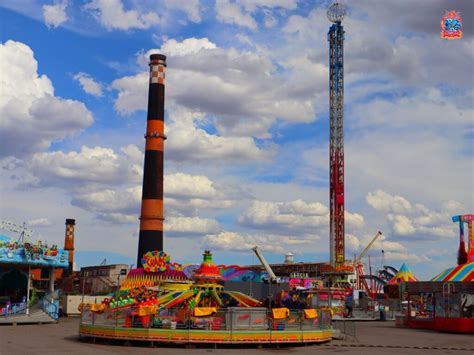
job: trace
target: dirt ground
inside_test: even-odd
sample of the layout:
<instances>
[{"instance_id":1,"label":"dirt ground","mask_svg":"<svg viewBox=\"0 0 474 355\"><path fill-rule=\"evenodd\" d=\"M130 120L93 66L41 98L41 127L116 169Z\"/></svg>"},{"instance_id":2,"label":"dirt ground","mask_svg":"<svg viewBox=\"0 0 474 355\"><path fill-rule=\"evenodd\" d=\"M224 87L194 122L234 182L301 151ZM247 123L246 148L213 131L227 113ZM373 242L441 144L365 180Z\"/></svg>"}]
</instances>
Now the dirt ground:
<instances>
[{"instance_id":1,"label":"dirt ground","mask_svg":"<svg viewBox=\"0 0 474 355\"><path fill-rule=\"evenodd\" d=\"M36 325L0 326L0 354L110 354L138 353L143 354L220 354L260 354L283 353L306 354L322 353L361 354L474 354L474 336L470 335L448 334L430 331L396 328L393 322L356 322L356 338L349 340L336 340L326 344L308 346L270 347L245 349L240 347L221 347L216 349L212 346L202 347L176 347L160 346L152 347L148 344L131 344L125 347L123 343L118 344L96 343L81 341L78 336L79 318L61 318L59 324Z\"/></svg>"}]
</instances>

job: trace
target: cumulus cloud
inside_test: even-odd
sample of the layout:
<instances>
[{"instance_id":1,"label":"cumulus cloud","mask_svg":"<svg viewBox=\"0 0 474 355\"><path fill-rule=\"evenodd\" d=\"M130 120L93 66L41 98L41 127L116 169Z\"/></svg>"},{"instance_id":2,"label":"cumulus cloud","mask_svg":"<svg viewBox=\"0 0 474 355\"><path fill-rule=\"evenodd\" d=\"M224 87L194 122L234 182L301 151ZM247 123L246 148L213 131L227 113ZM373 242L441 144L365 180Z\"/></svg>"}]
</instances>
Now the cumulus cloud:
<instances>
[{"instance_id":1,"label":"cumulus cloud","mask_svg":"<svg viewBox=\"0 0 474 355\"><path fill-rule=\"evenodd\" d=\"M43 15L44 21L47 27L52 27L56 28L57 27L68 20L66 12L66 8L68 4L67 0L63 0L62 2L59 2L53 5L43 5L42 9L43 11Z\"/></svg>"},{"instance_id":2,"label":"cumulus cloud","mask_svg":"<svg viewBox=\"0 0 474 355\"><path fill-rule=\"evenodd\" d=\"M36 218L38 219L33 219L28 221L26 224L30 227L42 227L51 226L52 224L49 220L48 218Z\"/></svg>"},{"instance_id":3,"label":"cumulus cloud","mask_svg":"<svg viewBox=\"0 0 474 355\"><path fill-rule=\"evenodd\" d=\"M286 234L300 236L317 235L321 233L327 233L329 222L329 208L319 202L309 203L300 199L295 201L282 202L260 201L256 200L239 216L238 221L242 226L269 231L275 234ZM346 211L345 215L347 228L352 229L362 228L365 224L363 216L359 214Z\"/></svg>"},{"instance_id":4,"label":"cumulus cloud","mask_svg":"<svg viewBox=\"0 0 474 355\"><path fill-rule=\"evenodd\" d=\"M378 210L384 212L403 213L411 210L412 206L410 202L404 198L400 196L395 195L391 195L381 190L376 190L367 194L366 199L369 205Z\"/></svg>"},{"instance_id":5,"label":"cumulus cloud","mask_svg":"<svg viewBox=\"0 0 474 355\"><path fill-rule=\"evenodd\" d=\"M189 38L179 42L169 39L158 49L154 49L139 57L139 62L143 62L148 54L158 52L166 54L170 53L167 60L170 64L167 69L167 107L171 107L170 102L191 111L205 113L220 134L226 136L253 136L261 138L270 138L268 130L277 119L289 122L312 122L315 118L317 97L323 93L327 80L327 73L323 66L318 64L307 64L303 67L293 60L283 64L287 70L279 73L268 54L257 52L239 51L233 48L227 49L220 48L206 38ZM146 109L147 73L140 73L136 75L124 77L114 81L110 87L119 92L114 106L118 112L124 114Z\"/></svg>"},{"instance_id":6,"label":"cumulus cloud","mask_svg":"<svg viewBox=\"0 0 474 355\"><path fill-rule=\"evenodd\" d=\"M253 15L260 10L264 16L264 23L266 27L272 27L276 25L277 21L273 13L276 8L279 10L284 9L292 10L297 8L297 0L246 0L233 2L229 0L217 0L215 8L217 16L217 20L221 22L248 28L251 30L256 30L258 26L256 21Z\"/></svg>"},{"instance_id":7,"label":"cumulus cloud","mask_svg":"<svg viewBox=\"0 0 474 355\"><path fill-rule=\"evenodd\" d=\"M186 13L189 20L193 22L198 23L202 20L200 12L200 5L199 0L165 0L165 4L167 8L180 10Z\"/></svg>"},{"instance_id":8,"label":"cumulus cloud","mask_svg":"<svg viewBox=\"0 0 474 355\"><path fill-rule=\"evenodd\" d=\"M80 72L73 76L74 80L78 81L80 84L83 90L87 93L94 96L99 97L103 96L103 86L102 84L97 82L89 75L85 73Z\"/></svg>"},{"instance_id":9,"label":"cumulus cloud","mask_svg":"<svg viewBox=\"0 0 474 355\"><path fill-rule=\"evenodd\" d=\"M54 88L49 78L45 75L38 76L38 64L30 47L22 43L9 40L5 43L0 45L0 69L3 73L0 77L0 116L2 127L0 132L1 150L0 156L10 156L23 157L35 152L43 150L49 147L53 141L58 141L77 133L89 126L93 123L93 117L83 103L73 100L64 99L54 95Z\"/></svg>"},{"instance_id":10,"label":"cumulus cloud","mask_svg":"<svg viewBox=\"0 0 474 355\"><path fill-rule=\"evenodd\" d=\"M282 254L289 251L295 251L300 246L304 244L314 243L318 238L309 238L303 239L290 236L272 235L249 234L227 231L223 231L217 234L209 234L204 237L202 243L206 248L226 250L227 251L244 252L248 253L254 246L258 246L263 252Z\"/></svg>"},{"instance_id":11,"label":"cumulus cloud","mask_svg":"<svg viewBox=\"0 0 474 355\"><path fill-rule=\"evenodd\" d=\"M191 236L220 233L221 229L219 224L216 220L208 218L190 217L170 217L165 219L165 223L164 228L166 235L187 237L185 236Z\"/></svg>"},{"instance_id":12,"label":"cumulus cloud","mask_svg":"<svg viewBox=\"0 0 474 355\"><path fill-rule=\"evenodd\" d=\"M390 223L394 234L403 237L409 237L417 239L435 238L449 238L455 236L455 226L449 223L453 214L463 214L466 209L460 202L451 200L443 203L440 210L436 211L429 208L420 203L413 204L403 197L389 194L381 190L377 190L367 195L367 202L374 208L379 211L386 213L386 218Z\"/></svg>"},{"instance_id":13,"label":"cumulus cloud","mask_svg":"<svg viewBox=\"0 0 474 355\"><path fill-rule=\"evenodd\" d=\"M40 181L41 185L56 185L64 186L73 183L117 183L118 181L127 182L140 181L142 174L142 169L141 165L133 164L133 160L125 154L121 155L117 154L113 149L100 147L91 147L83 146L79 152L72 151L67 153L59 151L40 153L34 154L29 162L29 168Z\"/></svg>"},{"instance_id":14,"label":"cumulus cloud","mask_svg":"<svg viewBox=\"0 0 474 355\"><path fill-rule=\"evenodd\" d=\"M169 139L167 140L166 147L169 159L176 161L202 161L227 162L231 160L235 163L247 163L251 161L266 160L272 153L271 148L259 148L252 137L226 137L216 134L210 134L203 129L198 127L199 120L203 118L202 114L179 109L171 113L166 130Z\"/></svg>"},{"instance_id":15,"label":"cumulus cloud","mask_svg":"<svg viewBox=\"0 0 474 355\"><path fill-rule=\"evenodd\" d=\"M251 15L247 12L243 11L242 7L237 3L233 3L227 0L216 0L216 7L217 19L222 22L230 24L234 24L240 26L247 27L252 30L254 30L257 28L257 24Z\"/></svg>"},{"instance_id":16,"label":"cumulus cloud","mask_svg":"<svg viewBox=\"0 0 474 355\"><path fill-rule=\"evenodd\" d=\"M73 196L71 204L93 213L100 219L111 222L128 223L136 223L140 210L142 188L141 184L129 186L130 182L141 180L141 170L137 172L138 176L131 179L125 174L132 161L109 151L94 151L99 160L94 163L87 147L84 152L72 156L73 163L60 165L44 164L45 171L32 170L40 178L39 185L51 184L68 188L71 181L75 181L74 186L68 190ZM229 185L216 183L204 175L192 175L181 173L164 175L165 208L167 217L183 217L183 219L175 219L171 225L175 232L178 232L177 223L190 221L199 214L208 211L230 208L235 205L239 197L244 195L239 189ZM101 160L107 157L111 164L102 164L100 170L88 168L88 174L80 174L75 172L79 166L100 165ZM206 232L211 234L218 231L214 229ZM114 181L114 176L118 177Z\"/></svg>"},{"instance_id":17,"label":"cumulus cloud","mask_svg":"<svg viewBox=\"0 0 474 355\"><path fill-rule=\"evenodd\" d=\"M329 216L327 207L318 202L314 203L308 203L302 200L294 200L296 201L284 202L254 201L239 217L237 222L243 226L263 230L273 234L283 234L304 237L311 235L316 235L327 228L329 224Z\"/></svg>"},{"instance_id":18,"label":"cumulus cloud","mask_svg":"<svg viewBox=\"0 0 474 355\"><path fill-rule=\"evenodd\" d=\"M125 10L121 0L94 0L84 5L84 9L91 11L94 16L96 17L100 24L108 30L127 30L136 28L137 29L146 29L151 27L160 23L160 17L154 12L150 12L142 13L137 10Z\"/></svg>"}]
</instances>

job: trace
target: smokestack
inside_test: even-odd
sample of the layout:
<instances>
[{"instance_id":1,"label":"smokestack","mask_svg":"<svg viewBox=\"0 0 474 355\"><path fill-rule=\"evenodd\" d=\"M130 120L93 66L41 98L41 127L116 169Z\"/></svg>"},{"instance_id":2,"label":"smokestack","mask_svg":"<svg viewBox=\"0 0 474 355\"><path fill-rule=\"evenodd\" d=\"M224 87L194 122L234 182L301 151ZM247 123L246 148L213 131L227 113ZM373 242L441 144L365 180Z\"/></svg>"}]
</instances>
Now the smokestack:
<instances>
[{"instance_id":1,"label":"smokestack","mask_svg":"<svg viewBox=\"0 0 474 355\"><path fill-rule=\"evenodd\" d=\"M156 250L163 251L163 223L164 219L163 208L163 173L164 151L164 141L166 138L164 134L164 118L165 78L166 56L159 54L152 54L150 57L150 73L148 107L145 154L142 198L138 252L137 259L137 267L141 267L141 260L144 254L150 251Z\"/></svg>"},{"instance_id":2,"label":"smokestack","mask_svg":"<svg viewBox=\"0 0 474 355\"><path fill-rule=\"evenodd\" d=\"M66 219L66 223L64 249L69 252L69 264L68 268L63 274L64 276L68 276L72 274L73 270L74 254L74 241L75 223L75 219Z\"/></svg>"}]
</instances>

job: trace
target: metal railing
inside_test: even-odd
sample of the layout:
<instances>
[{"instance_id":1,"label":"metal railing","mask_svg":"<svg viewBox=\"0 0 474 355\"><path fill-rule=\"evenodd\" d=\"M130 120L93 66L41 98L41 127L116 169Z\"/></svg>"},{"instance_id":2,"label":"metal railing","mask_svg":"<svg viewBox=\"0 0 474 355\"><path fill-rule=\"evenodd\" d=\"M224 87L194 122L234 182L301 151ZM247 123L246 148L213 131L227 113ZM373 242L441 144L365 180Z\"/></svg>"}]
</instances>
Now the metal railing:
<instances>
[{"instance_id":1,"label":"metal railing","mask_svg":"<svg viewBox=\"0 0 474 355\"><path fill-rule=\"evenodd\" d=\"M81 314L81 324L107 326L121 328L144 328L167 329L206 330L238 331L261 330L281 331L288 330L316 330L331 329L331 316L329 310L318 310L316 318L305 318L304 312L300 310L290 310L289 317L282 319L274 319L270 310L263 308L236 308L218 309L216 313L208 317L194 317L189 312L177 309L164 309L153 315L139 316L137 308L133 307L117 310L107 310L101 313L93 313L85 306Z\"/></svg>"},{"instance_id":2,"label":"metal railing","mask_svg":"<svg viewBox=\"0 0 474 355\"><path fill-rule=\"evenodd\" d=\"M0 308L0 316L9 316L21 314L26 314L27 308L27 304L28 303L25 302L21 303L9 303Z\"/></svg>"},{"instance_id":3,"label":"metal railing","mask_svg":"<svg viewBox=\"0 0 474 355\"><path fill-rule=\"evenodd\" d=\"M53 319L57 321L59 317L59 302L56 300L52 299L52 300L48 299L48 297L44 296L40 301L40 305L43 311L47 314Z\"/></svg>"}]
</instances>

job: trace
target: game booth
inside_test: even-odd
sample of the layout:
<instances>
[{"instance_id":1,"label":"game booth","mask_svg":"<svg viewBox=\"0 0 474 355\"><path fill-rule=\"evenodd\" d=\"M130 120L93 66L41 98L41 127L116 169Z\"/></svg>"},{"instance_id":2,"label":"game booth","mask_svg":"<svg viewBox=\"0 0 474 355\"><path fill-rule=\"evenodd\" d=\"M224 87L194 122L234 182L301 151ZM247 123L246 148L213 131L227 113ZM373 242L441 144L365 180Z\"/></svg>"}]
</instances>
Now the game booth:
<instances>
[{"instance_id":1,"label":"game booth","mask_svg":"<svg viewBox=\"0 0 474 355\"><path fill-rule=\"evenodd\" d=\"M309 303L297 309L265 307L263 302L241 292L226 290L223 285L222 273L227 269L215 267L210 251L205 251L202 263L197 267L183 266L170 262L170 257L163 252L148 252L142 260L143 268L131 270L119 293L99 304L82 304L81 320L79 333L81 337L132 340L169 343L209 343L224 344L253 343L257 344L282 343L313 343L331 341L332 335L330 311L312 307Z\"/></svg>"}]
</instances>

